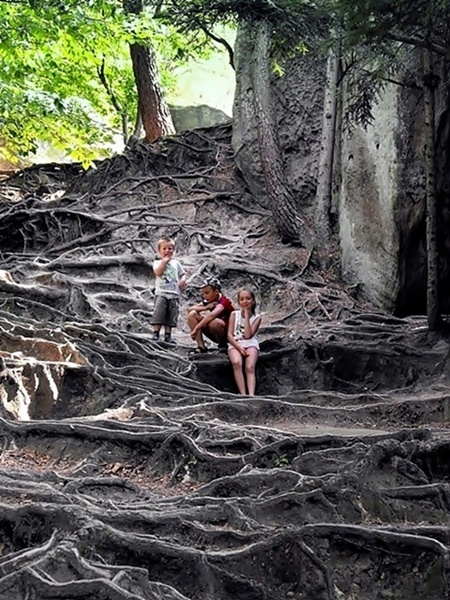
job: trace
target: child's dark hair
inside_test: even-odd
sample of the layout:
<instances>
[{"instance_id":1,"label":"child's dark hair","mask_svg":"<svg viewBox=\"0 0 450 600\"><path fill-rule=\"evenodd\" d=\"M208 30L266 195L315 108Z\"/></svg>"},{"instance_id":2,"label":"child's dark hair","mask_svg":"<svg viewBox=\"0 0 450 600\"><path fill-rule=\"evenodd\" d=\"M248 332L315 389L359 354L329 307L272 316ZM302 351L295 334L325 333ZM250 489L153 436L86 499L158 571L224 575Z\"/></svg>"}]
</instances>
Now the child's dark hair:
<instances>
[{"instance_id":1,"label":"child's dark hair","mask_svg":"<svg viewBox=\"0 0 450 600\"><path fill-rule=\"evenodd\" d=\"M238 305L239 303L240 294L245 291L250 294L253 303L251 309L252 316L253 315L255 315L256 309L256 299L255 294L252 289L247 288L243 288L238 291L237 295Z\"/></svg>"}]
</instances>

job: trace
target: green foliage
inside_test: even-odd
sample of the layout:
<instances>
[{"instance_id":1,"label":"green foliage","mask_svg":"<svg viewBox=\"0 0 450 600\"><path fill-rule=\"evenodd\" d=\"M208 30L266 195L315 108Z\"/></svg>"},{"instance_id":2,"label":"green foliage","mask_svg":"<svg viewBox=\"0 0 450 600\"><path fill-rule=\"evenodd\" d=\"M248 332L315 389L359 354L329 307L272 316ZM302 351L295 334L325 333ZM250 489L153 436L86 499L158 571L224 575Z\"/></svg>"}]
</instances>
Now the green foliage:
<instances>
[{"instance_id":1,"label":"green foliage","mask_svg":"<svg viewBox=\"0 0 450 600\"><path fill-rule=\"evenodd\" d=\"M449 7L448 0L365 0L361 2L356 2L349 0L334 0L333 9L339 16L346 31L348 40L371 43L383 43L396 38L399 33L410 37L411 44L425 36L429 15L436 15L433 35L441 36L448 27Z\"/></svg>"},{"instance_id":2,"label":"green foliage","mask_svg":"<svg viewBox=\"0 0 450 600\"><path fill-rule=\"evenodd\" d=\"M281 468L290 464L290 460L287 454L284 453L276 457L273 460L274 465L277 467Z\"/></svg>"},{"instance_id":3,"label":"green foliage","mask_svg":"<svg viewBox=\"0 0 450 600\"><path fill-rule=\"evenodd\" d=\"M340 48L349 95L346 119L350 121L366 124L372 120L372 107L386 85L387 81L401 81L403 85L420 88L421 80L416 73L410 73L406 70L404 57L406 52L412 48L428 47L437 56L448 57L450 48L450 3L446 0L365 0L358 2L351 0L329 0L329 10L333 17L334 27L330 44Z\"/></svg>"},{"instance_id":4,"label":"green foliage","mask_svg":"<svg viewBox=\"0 0 450 600\"><path fill-rule=\"evenodd\" d=\"M87 164L100 154L120 128L123 117L132 124L135 120L137 101L128 44L151 45L157 56L163 87L167 92L175 88L174 67L194 57L207 56L213 46L208 35L218 23L234 26L238 19L267 20L272 24L273 72L282 77L285 59L299 52L311 52L321 49L338 48L343 58L345 74L353 95L349 102L349 117L361 123L370 121L373 102L382 90L387 78L396 73L401 63L401 44L419 45L428 43L435 52L448 56L449 17L449 0L260 0L165 0L148 0L143 8L141 0L127 0L129 10L125 11L121 2L114 0L33 0L13 2L0 1L0 19L2 23L2 43L0 47L0 135L10 156L27 153L35 148L37 141L47 142ZM433 27L429 35L430 15Z\"/></svg>"},{"instance_id":5,"label":"green foliage","mask_svg":"<svg viewBox=\"0 0 450 600\"><path fill-rule=\"evenodd\" d=\"M217 23L227 24L234 26L239 19L267 20L273 25L272 36L272 53L277 69L287 57L314 47L320 39L328 30L328 17L323 7L323 3L307 0L278 0L274 2L270 0L184 0L182 4L176 0L167 0L164 4L163 18L175 24L183 31L211 30Z\"/></svg>"},{"instance_id":6,"label":"green foliage","mask_svg":"<svg viewBox=\"0 0 450 600\"><path fill-rule=\"evenodd\" d=\"M125 13L120 3L113 0L91 0L81 3L71 0L32 0L18 3L0 2L0 20L2 24L2 43L0 47L0 137L5 145L3 152L10 158L33 151L38 141L46 142L86 164L102 155L121 127L122 115L130 122L134 122L136 116L137 98L128 44L135 43L152 45L158 57L163 88L170 91L176 85L172 73L175 65L186 62L188 58L206 50L186 44L184 36L171 25L154 20L151 10L147 9L138 15ZM98 75L101 68L108 85L107 90Z\"/></svg>"},{"instance_id":7,"label":"green foliage","mask_svg":"<svg viewBox=\"0 0 450 600\"><path fill-rule=\"evenodd\" d=\"M105 12L102 19L91 2L83 8L52 2L44 3L36 0L29 4L18 4L0 3L0 17L3 28L3 42L0 48L0 133L10 153L21 154L34 150L37 140L46 142L67 153L73 158L87 163L97 156L99 147L112 140L114 121L109 100L98 79L96 70L104 55L111 54L113 37L119 33L120 23L113 14Z\"/></svg>"}]
</instances>

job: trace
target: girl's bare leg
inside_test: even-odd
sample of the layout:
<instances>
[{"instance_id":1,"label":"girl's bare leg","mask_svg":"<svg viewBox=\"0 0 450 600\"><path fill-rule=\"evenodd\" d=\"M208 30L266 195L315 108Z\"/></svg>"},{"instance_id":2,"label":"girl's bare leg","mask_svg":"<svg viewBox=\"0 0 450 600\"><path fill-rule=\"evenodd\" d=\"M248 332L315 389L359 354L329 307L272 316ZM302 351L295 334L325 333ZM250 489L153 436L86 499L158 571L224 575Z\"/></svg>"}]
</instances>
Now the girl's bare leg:
<instances>
[{"instance_id":1,"label":"girl's bare leg","mask_svg":"<svg viewBox=\"0 0 450 600\"><path fill-rule=\"evenodd\" d=\"M258 348L251 347L247 349L248 355L245 360L245 367L246 377L248 392L251 396L255 395L256 383L256 376L255 369L259 354Z\"/></svg>"},{"instance_id":2,"label":"girl's bare leg","mask_svg":"<svg viewBox=\"0 0 450 600\"><path fill-rule=\"evenodd\" d=\"M229 358L233 368L234 377L240 394L245 396L246 391L244 375L242 370L243 358L239 351L234 348L228 349Z\"/></svg>"}]
</instances>

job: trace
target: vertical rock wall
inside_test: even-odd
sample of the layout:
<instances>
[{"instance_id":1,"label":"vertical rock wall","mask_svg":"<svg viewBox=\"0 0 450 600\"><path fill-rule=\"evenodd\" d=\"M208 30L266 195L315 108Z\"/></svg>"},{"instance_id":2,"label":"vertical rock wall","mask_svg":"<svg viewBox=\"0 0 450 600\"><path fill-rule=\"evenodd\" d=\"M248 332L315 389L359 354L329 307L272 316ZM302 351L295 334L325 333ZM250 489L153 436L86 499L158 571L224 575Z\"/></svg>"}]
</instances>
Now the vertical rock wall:
<instances>
[{"instance_id":1,"label":"vertical rock wall","mask_svg":"<svg viewBox=\"0 0 450 600\"><path fill-rule=\"evenodd\" d=\"M324 103L324 88L326 80L326 59L306 54L285 64L285 75L273 77L273 97L277 116L280 145L282 151L286 178L297 199L299 206L313 208L317 181L318 162L321 142L322 118Z\"/></svg>"},{"instance_id":2,"label":"vertical rock wall","mask_svg":"<svg viewBox=\"0 0 450 600\"><path fill-rule=\"evenodd\" d=\"M324 60L306 54L298 59L288 61L284 66L284 75L272 77L271 95L278 126L279 143L283 153L284 173L299 206L306 207L312 205L315 193L318 157L320 142L326 65ZM251 193L263 204L267 204L267 194L260 165L256 121L252 99L253 72L256 67L254 56L255 49L250 26L243 23L239 26L235 46L236 82L235 99L233 109L233 145L237 165Z\"/></svg>"},{"instance_id":3,"label":"vertical rock wall","mask_svg":"<svg viewBox=\"0 0 450 600\"><path fill-rule=\"evenodd\" d=\"M399 87L389 84L374 111L374 123L365 129L357 125L342 132L340 151L341 181L339 192L339 234L341 249L342 274L349 283L362 285L367 296L378 304L390 309L394 308L399 290L398 261L399 237L396 220L400 182L398 140L402 135L402 127L398 119Z\"/></svg>"},{"instance_id":4,"label":"vertical rock wall","mask_svg":"<svg viewBox=\"0 0 450 600\"><path fill-rule=\"evenodd\" d=\"M387 85L373 111L374 121L366 128L356 126L345 129L340 122L336 138L333 209L336 213L341 253L342 274L349 284L357 284L367 297L383 308L401 315L425 312L426 280L424 168L423 154L424 132L421 84L420 52L412 51L406 59L408 78L415 74L415 86ZM303 209L314 210L314 204L321 133L325 77L325 59L304 55L286 64L284 77L273 77L272 96L277 113L278 130L287 181ZM247 98L251 86L252 50L251 38L238 35L236 45L238 61L237 84L234 108L234 143L238 165L250 189L257 198L264 199L265 191L259 168L257 137L252 110ZM442 286L444 286L444 311L450 308L446 291L450 284L450 236L446 235L450 224L450 114L447 96L442 85L437 94L436 127L437 131L438 189ZM344 108L346 100L343 92L341 101Z\"/></svg>"},{"instance_id":5,"label":"vertical rock wall","mask_svg":"<svg viewBox=\"0 0 450 600\"><path fill-rule=\"evenodd\" d=\"M250 192L257 201L264 206L268 206L268 199L260 159L258 143L257 124L253 101L253 75L256 68L255 54L256 50L251 25L246 22L240 22L238 27L234 51L234 58L236 73L236 80L235 95L233 107L233 129L232 142L235 155L235 162Z\"/></svg>"},{"instance_id":6,"label":"vertical rock wall","mask_svg":"<svg viewBox=\"0 0 450 600\"><path fill-rule=\"evenodd\" d=\"M399 164L398 208L395 215L399 236L399 244L396 256L398 264L398 281L399 287L395 307L396 312L400 315L416 313L426 314L426 249L425 216L426 205L425 198L424 143L424 127L423 96L420 89L399 88L398 125L401 133L397 141L397 148ZM409 58L419 76L417 84L421 83L420 73L421 69L420 55L417 53Z\"/></svg>"}]
</instances>

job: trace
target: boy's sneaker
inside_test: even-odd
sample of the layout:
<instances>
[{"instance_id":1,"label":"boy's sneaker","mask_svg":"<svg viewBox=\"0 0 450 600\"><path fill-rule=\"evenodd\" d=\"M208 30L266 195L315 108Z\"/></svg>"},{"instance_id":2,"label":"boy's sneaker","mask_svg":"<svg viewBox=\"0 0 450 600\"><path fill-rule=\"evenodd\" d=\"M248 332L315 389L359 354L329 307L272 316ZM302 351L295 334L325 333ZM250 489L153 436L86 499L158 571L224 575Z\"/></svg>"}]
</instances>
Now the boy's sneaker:
<instances>
[{"instance_id":1,"label":"boy's sneaker","mask_svg":"<svg viewBox=\"0 0 450 600\"><path fill-rule=\"evenodd\" d=\"M165 343L169 345L175 346L176 344L176 343L170 335L165 335L164 340Z\"/></svg>"},{"instance_id":2,"label":"boy's sneaker","mask_svg":"<svg viewBox=\"0 0 450 600\"><path fill-rule=\"evenodd\" d=\"M152 341L159 341L159 337L160 337L158 332L154 332L151 338Z\"/></svg>"}]
</instances>

